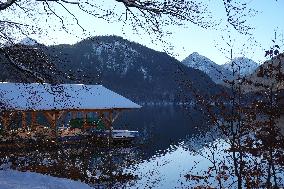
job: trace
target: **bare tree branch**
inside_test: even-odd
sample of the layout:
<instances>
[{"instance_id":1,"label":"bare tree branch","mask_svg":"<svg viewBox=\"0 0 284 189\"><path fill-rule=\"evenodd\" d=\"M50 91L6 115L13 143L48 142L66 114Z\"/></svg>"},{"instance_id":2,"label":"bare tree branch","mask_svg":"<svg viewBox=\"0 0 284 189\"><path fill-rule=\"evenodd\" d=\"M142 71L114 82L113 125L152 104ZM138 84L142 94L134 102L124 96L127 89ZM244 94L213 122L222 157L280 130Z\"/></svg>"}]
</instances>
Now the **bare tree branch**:
<instances>
[{"instance_id":1,"label":"bare tree branch","mask_svg":"<svg viewBox=\"0 0 284 189\"><path fill-rule=\"evenodd\" d=\"M28 74L32 76L39 82L43 83L44 81L44 79L38 75L41 75L33 70L31 70L27 68L22 64L17 62L18 61L13 60L7 51L2 48L0 48L0 52L4 54L6 58L9 62L10 63L17 69L21 72Z\"/></svg>"},{"instance_id":2,"label":"bare tree branch","mask_svg":"<svg viewBox=\"0 0 284 189\"><path fill-rule=\"evenodd\" d=\"M3 3L1 1L0 4L0 11L3 10L4 10L11 6L12 5L17 1L15 0L7 0L7 1Z\"/></svg>"}]
</instances>

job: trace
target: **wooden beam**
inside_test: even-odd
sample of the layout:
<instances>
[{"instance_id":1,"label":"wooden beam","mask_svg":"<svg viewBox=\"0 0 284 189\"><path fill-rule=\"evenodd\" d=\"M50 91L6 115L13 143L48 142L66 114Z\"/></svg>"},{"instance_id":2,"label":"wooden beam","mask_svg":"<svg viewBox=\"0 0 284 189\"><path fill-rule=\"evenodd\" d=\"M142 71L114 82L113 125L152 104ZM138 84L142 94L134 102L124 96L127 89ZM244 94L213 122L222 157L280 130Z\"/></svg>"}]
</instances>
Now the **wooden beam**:
<instances>
[{"instance_id":1,"label":"wooden beam","mask_svg":"<svg viewBox=\"0 0 284 189\"><path fill-rule=\"evenodd\" d=\"M52 115L51 115L47 112L43 112L43 114L47 120L49 122L50 126L51 127L53 123L53 120Z\"/></svg>"},{"instance_id":2,"label":"wooden beam","mask_svg":"<svg viewBox=\"0 0 284 189\"><path fill-rule=\"evenodd\" d=\"M65 118L68 112L66 111L60 111L58 114L58 123L62 124L61 123L63 122L64 124Z\"/></svg>"},{"instance_id":3,"label":"wooden beam","mask_svg":"<svg viewBox=\"0 0 284 189\"><path fill-rule=\"evenodd\" d=\"M65 111L60 111L58 114L58 119L60 119L66 116L63 116L68 112Z\"/></svg>"},{"instance_id":4,"label":"wooden beam","mask_svg":"<svg viewBox=\"0 0 284 189\"><path fill-rule=\"evenodd\" d=\"M105 121L109 123L108 124L112 125L115 120L117 119L120 114L120 111L115 111L117 112L111 111L106 112L109 114L104 114L104 116L103 116ZM100 115L102 115L101 113Z\"/></svg>"},{"instance_id":5,"label":"wooden beam","mask_svg":"<svg viewBox=\"0 0 284 189\"><path fill-rule=\"evenodd\" d=\"M112 111L107 111L109 112L102 113L101 116L102 120L108 129L111 129L112 124L111 119L112 121Z\"/></svg>"},{"instance_id":6,"label":"wooden beam","mask_svg":"<svg viewBox=\"0 0 284 189\"><path fill-rule=\"evenodd\" d=\"M57 127L58 116L58 112L54 112L53 117L54 117L53 122L52 128L53 130L57 130L56 125Z\"/></svg>"},{"instance_id":7,"label":"wooden beam","mask_svg":"<svg viewBox=\"0 0 284 189\"><path fill-rule=\"evenodd\" d=\"M60 113L53 111L55 112L44 112L45 117L46 117L49 122L52 129L55 130L56 130L56 127L58 119L58 114Z\"/></svg>"},{"instance_id":8,"label":"wooden beam","mask_svg":"<svg viewBox=\"0 0 284 189\"><path fill-rule=\"evenodd\" d=\"M44 114L46 118L49 122L51 125L52 119L53 121L53 116L48 112L43 112L43 114Z\"/></svg>"},{"instance_id":9,"label":"wooden beam","mask_svg":"<svg viewBox=\"0 0 284 189\"><path fill-rule=\"evenodd\" d=\"M113 111L110 111L109 114L109 119L108 117L109 121L109 127L111 128L113 123L112 119L113 121Z\"/></svg>"},{"instance_id":10,"label":"wooden beam","mask_svg":"<svg viewBox=\"0 0 284 189\"><path fill-rule=\"evenodd\" d=\"M121 112L119 111L117 111L114 117L115 118L112 118L111 122L113 123L119 116Z\"/></svg>"}]
</instances>

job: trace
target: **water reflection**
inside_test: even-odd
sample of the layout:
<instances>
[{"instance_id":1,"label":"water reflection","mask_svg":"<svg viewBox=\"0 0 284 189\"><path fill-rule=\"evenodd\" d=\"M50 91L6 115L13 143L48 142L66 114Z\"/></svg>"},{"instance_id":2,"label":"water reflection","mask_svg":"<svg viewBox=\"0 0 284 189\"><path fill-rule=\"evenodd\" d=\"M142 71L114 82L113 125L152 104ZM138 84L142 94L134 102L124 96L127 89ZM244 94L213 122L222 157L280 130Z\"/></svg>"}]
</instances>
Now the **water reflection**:
<instances>
[{"instance_id":1,"label":"water reflection","mask_svg":"<svg viewBox=\"0 0 284 189\"><path fill-rule=\"evenodd\" d=\"M186 110L182 107L176 106L147 106L135 111L124 112L115 123L114 128L121 129L138 130L141 134L142 140L138 141L135 145L114 145L96 146L91 143L83 143L73 146L58 146L50 148L45 148L45 150L40 146L35 147L36 150L13 152L7 156L5 161L11 163L11 168L24 171L28 170L60 177L70 178L76 180L80 180L94 186L113 187L120 187L126 184L134 187L139 183L148 184L149 180L141 179L141 170L144 175L145 174L144 178L152 178L150 182L159 180L159 177L171 181L171 179L182 174L181 168L190 165L191 158L188 158L188 151L184 147L184 140L206 130L207 126L201 114L193 109ZM154 172L150 169L156 166L164 168L162 169L155 169ZM148 170L143 173L144 168ZM178 164L172 163L177 161ZM156 176L158 178L153 180ZM161 184L161 187L165 185Z\"/></svg>"},{"instance_id":2,"label":"water reflection","mask_svg":"<svg viewBox=\"0 0 284 189\"><path fill-rule=\"evenodd\" d=\"M124 112L120 117L115 123L115 127L119 128L123 128L131 130L138 130L142 134L143 140L143 144L142 148L145 156L144 159L146 159L154 155L161 153L166 150L172 145L176 145L181 142L186 138L193 136L201 132L205 132L208 128L205 121L205 117L199 112L193 109L186 109L180 106L146 106L139 110Z\"/></svg>"},{"instance_id":3,"label":"water reflection","mask_svg":"<svg viewBox=\"0 0 284 189\"><path fill-rule=\"evenodd\" d=\"M202 148L198 150L198 153L189 150L188 145L182 142L174 149L169 151L162 156L154 156L147 161L143 161L143 162L132 166L127 169L126 172L130 172L137 175L141 179L130 182L127 187L132 188L153 188L157 189L184 188L194 188L197 184L202 185L202 181L200 182L188 182L184 176L189 173L200 175L204 174L204 171L208 170L208 167L213 165L212 164L209 159L205 158L206 156L210 158L211 152L209 152L209 148ZM223 140L218 140L212 143L214 145L218 145L219 152L214 152L218 159L223 159L227 154L223 152L227 147ZM216 181L214 176L207 181L213 186L215 185Z\"/></svg>"}]
</instances>

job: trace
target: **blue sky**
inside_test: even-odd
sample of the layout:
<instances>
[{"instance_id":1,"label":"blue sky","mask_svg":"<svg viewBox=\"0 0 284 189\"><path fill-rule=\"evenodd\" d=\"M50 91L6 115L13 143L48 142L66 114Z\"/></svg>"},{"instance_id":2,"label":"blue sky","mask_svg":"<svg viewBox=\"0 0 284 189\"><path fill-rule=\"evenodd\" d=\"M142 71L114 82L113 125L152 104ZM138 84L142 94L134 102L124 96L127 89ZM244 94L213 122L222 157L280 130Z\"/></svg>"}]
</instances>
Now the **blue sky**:
<instances>
[{"instance_id":1,"label":"blue sky","mask_svg":"<svg viewBox=\"0 0 284 189\"><path fill-rule=\"evenodd\" d=\"M257 62L262 62L265 60L264 55L264 50L270 48L275 31L277 32L278 40L281 40L284 29L284 24L283 20L284 16L284 0L261 0L263 1L255 0L246 1L250 7L258 11L256 15L247 19L248 24L256 28L252 32L252 36L248 36L242 35L234 30L232 27L226 27L226 22L225 11L221 0L207 0L202 2L208 3L208 8L212 13L216 21L220 22L220 25L212 29L205 29L187 22L185 26L168 26L166 29L173 33L164 40L169 42L170 46L157 41L157 43L152 43L149 35L135 35L130 26L125 26L121 23L109 23L106 21L94 18L82 13L79 10L73 9L77 16L81 25L89 31L89 36L104 35L116 35L121 36L129 40L134 41L156 50L161 51L165 48L174 56L179 60L182 60L193 52L197 52L209 58L219 64L223 64L229 60L225 58L230 56L229 52L221 51L219 50L222 48L228 49L227 43L230 35L232 40L233 50L233 57L245 56L254 60ZM49 45L67 43L71 44L77 42L81 38L74 36L75 33L80 35L81 31L78 27L74 26L70 35L62 31L49 32L48 34L37 39L41 42ZM113 0L103 1L105 7L113 7ZM122 10L121 4L116 4L118 13ZM37 38L35 35L31 37ZM249 37L253 38L249 41Z\"/></svg>"}]
</instances>

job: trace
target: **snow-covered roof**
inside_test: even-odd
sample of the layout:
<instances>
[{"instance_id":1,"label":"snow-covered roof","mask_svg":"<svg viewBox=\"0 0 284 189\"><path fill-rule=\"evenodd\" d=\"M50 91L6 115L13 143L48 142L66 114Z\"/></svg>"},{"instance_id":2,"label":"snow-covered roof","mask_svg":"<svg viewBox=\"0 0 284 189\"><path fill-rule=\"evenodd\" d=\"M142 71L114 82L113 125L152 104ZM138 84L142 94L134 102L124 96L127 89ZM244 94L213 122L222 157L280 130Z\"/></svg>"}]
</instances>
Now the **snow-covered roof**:
<instances>
[{"instance_id":1,"label":"snow-covered roof","mask_svg":"<svg viewBox=\"0 0 284 189\"><path fill-rule=\"evenodd\" d=\"M60 84L56 85L35 83L28 84L20 83L14 83L0 82L0 104L1 108L12 110L64 110L68 109L93 110L118 109L128 109L141 108L141 106L122 96L100 85L67 84Z\"/></svg>"}]
</instances>

